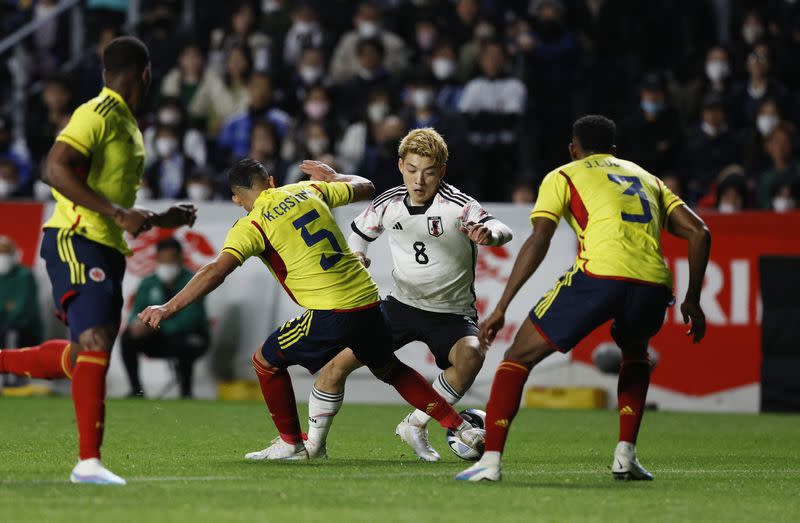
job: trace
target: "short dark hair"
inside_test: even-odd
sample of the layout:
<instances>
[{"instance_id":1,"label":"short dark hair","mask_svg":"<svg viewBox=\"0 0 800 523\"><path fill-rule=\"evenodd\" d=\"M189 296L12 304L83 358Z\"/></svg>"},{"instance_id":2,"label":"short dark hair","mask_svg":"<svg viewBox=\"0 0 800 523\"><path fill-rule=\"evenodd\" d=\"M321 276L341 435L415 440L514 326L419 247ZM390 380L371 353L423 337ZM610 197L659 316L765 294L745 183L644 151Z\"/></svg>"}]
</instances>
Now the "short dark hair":
<instances>
[{"instance_id":1,"label":"short dark hair","mask_svg":"<svg viewBox=\"0 0 800 523\"><path fill-rule=\"evenodd\" d=\"M181 243L173 237L163 238L164 239L159 240L156 246L156 252L158 253L167 250L173 249L181 253L183 251Z\"/></svg>"},{"instance_id":2,"label":"short dark hair","mask_svg":"<svg viewBox=\"0 0 800 523\"><path fill-rule=\"evenodd\" d=\"M251 158L245 158L238 161L228 172L228 183L232 190L235 187L252 188L256 182L263 181L267 179L269 175L267 169L263 166L261 162Z\"/></svg>"},{"instance_id":3,"label":"short dark hair","mask_svg":"<svg viewBox=\"0 0 800 523\"><path fill-rule=\"evenodd\" d=\"M356 46L356 55L360 56L367 47L371 47L375 49L378 53L380 58L383 59L386 53L386 49L381 39L376 37L370 37L366 38L361 38L357 41Z\"/></svg>"},{"instance_id":4,"label":"short dark hair","mask_svg":"<svg viewBox=\"0 0 800 523\"><path fill-rule=\"evenodd\" d=\"M583 150L589 152L608 152L615 145L616 127L614 121L602 115L586 115L576 120L573 126L573 135L579 142Z\"/></svg>"},{"instance_id":5,"label":"short dark hair","mask_svg":"<svg viewBox=\"0 0 800 523\"><path fill-rule=\"evenodd\" d=\"M129 36L124 36L113 39L105 48L103 52L103 66L109 73L116 74L122 72L130 68L134 68L138 71L144 70L150 63L150 58L148 49L144 43L137 38Z\"/></svg>"}]
</instances>

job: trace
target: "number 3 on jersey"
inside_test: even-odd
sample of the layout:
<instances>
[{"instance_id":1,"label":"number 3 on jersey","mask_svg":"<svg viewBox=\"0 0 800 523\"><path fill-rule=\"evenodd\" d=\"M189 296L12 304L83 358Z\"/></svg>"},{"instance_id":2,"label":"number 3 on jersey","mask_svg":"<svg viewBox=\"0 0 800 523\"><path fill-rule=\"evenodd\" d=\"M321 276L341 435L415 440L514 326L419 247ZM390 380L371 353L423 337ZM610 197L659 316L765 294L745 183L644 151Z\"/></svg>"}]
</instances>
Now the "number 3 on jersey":
<instances>
[{"instance_id":1,"label":"number 3 on jersey","mask_svg":"<svg viewBox=\"0 0 800 523\"><path fill-rule=\"evenodd\" d=\"M336 254L329 256L321 254L320 265L326 271L333 267L343 256L342 250L335 236L328 229L321 229L311 234L306 227L310 223L319 218L320 216L317 210L312 210L292 222L293 226L301 232L301 235L307 246L311 247L324 240L328 240Z\"/></svg>"},{"instance_id":2,"label":"number 3 on jersey","mask_svg":"<svg viewBox=\"0 0 800 523\"><path fill-rule=\"evenodd\" d=\"M643 214L631 214L622 212L621 216L624 221L639 223L649 223L652 219L652 214L647 197L643 190L641 182L636 176L624 176L612 174L608 174L608 179L619 185L623 186L627 183L631 183L622 194L627 195L638 195L640 199L643 212Z\"/></svg>"}]
</instances>

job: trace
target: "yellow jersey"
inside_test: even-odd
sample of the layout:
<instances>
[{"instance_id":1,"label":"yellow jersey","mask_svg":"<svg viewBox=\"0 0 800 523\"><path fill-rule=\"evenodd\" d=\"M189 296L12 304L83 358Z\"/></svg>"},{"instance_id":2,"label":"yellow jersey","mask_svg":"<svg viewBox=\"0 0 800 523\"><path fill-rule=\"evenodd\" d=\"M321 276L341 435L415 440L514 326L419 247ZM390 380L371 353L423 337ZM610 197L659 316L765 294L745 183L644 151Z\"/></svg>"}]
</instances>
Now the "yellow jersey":
<instances>
[{"instance_id":1,"label":"yellow jersey","mask_svg":"<svg viewBox=\"0 0 800 523\"><path fill-rule=\"evenodd\" d=\"M90 188L113 203L128 208L133 206L143 173L145 153L143 138L135 118L123 98L113 90L105 87L98 96L79 106L73 113L68 124L55 139L68 144L90 159L90 166L86 176L86 181ZM86 208L77 205L53 188L52 192L56 202L53 214L45 224L44 228L67 228L91 240L115 249L127 255L131 252L123 236L123 231L114 221Z\"/></svg>"},{"instance_id":2,"label":"yellow jersey","mask_svg":"<svg viewBox=\"0 0 800 523\"><path fill-rule=\"evenodd\" d=\"M549 173L543 180L531 218L548 218L558 223L561 217L565 218L578 237L579 245L576 266L590 276L631 280L672 286L672 276L663 259L660 239L661 229L666 226L669 214L684 202L665 186L663 182L634 163L617 158L609 154L596 154L567 164Z\"/></svg>"},{"instance_id":3,"label":"yellow jersey","mask_svg":"<svg viewBox=\"0 0 800 523\"><path fill-rule=\"evenodd\" d=\"M350 310L375 303L379 298L378 287L356 256L349 249L346 241L331 212L331 208L351 203L354 191L348 183L301 182L263 191L255 201L252 211L234 224L225 241L223 251L232 254L242 263L249 257L256 256L265 264L295 302L309 310Z\"/></svg>"}]
</instances>

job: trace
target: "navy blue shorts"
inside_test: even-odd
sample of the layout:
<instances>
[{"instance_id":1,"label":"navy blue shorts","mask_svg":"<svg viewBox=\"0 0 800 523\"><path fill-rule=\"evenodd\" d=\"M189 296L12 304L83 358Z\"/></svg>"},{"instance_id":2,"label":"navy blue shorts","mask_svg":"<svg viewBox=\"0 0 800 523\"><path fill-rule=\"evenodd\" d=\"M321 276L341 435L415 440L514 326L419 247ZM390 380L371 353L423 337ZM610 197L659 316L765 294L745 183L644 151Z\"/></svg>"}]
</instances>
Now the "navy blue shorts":
<instances>
[{"instance_id":1,"label":"navy blue shorts","mask_svg":"<svg viewBox=\"0 0 800 523\"><path fill-rule=\"evenodd\" d=\"M57 316L69 326L72 341L78 341L80 334L88 329L105 326L113 326L115 334L119 328L123 303L122 282L125 271L125 257L119 251L90 240L68 229L44 228L40 254L46 264L47 271L52 285Z\"/></svg>"},{"instance_id":2,"label":"navy blue shorts","mask_svg":"<svg viewBox=\"0 0 800 523\"><path fill-rule=\"evenodd\" d=\"M284 368L293 365L300 365L314 374L344 349L350 347L361 363L371 368L381 368L394 359L391 332L382 313L380 303L376 301L374 305L348 311L308 310L302 315L288 322L271 334L262 347L262 355L273 367Z\"/></svg>"},{"instance_id":3,"label":"navy blue shorts","mask_svg":"<svg viewBox=\"0 0 800 523\"><path fill-rule=\"evenodd\" d=\"M583 271L573 268L558 280L556 284L531 311L529 315L532 322L553 348L562 352L568 352L593 330L607 321L613 319L611 335L620 347L648 340L659 331L664 321L666 310L675 302L671 290L665 286L618 279L608 279L588 276Z\"/></svg>"}]
</instances>

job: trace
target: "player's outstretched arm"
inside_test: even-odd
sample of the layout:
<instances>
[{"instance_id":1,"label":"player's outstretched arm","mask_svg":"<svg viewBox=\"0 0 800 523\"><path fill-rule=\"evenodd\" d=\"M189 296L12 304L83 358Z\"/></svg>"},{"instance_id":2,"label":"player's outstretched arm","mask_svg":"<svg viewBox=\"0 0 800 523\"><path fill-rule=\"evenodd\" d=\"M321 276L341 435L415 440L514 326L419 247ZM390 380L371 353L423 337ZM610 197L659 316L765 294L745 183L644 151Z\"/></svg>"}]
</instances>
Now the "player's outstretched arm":
<instances>
[{"instance_id":1,"label":"player's outstretched arm","mask_svg":"<svg viewBox=\"0 0 800 523\"><path fill-rule=\"evenodd\" d=\"M172 206L164 212L153 215L148 223L161 228L176 228L184 225L193 226L196 219L197 208L191 203L181 203Z\"/></svg>"},{"instance_id":2,"label":"player's outstretched arm","mask_svg":"<svg viewBox=\"0 0 800 523\"><path fill-rule=\"evenodd\" d=\"M348 245L350 249L359 259L366 269L370 266L371 262L366 255L369 243L356 233L352 233L348 238Z\"/></svg>"},{"instance_id":3,"label":"player's outstretched arm","mask_svg":"<svg viewBox=\"0 0 800 523\"><path fill-rule=\"evenodd\" d=\"M329 182L342 182L350 184L353 189L353 197L352 202L368 200L373 197L375 190L373 183L368 179L355 175L346 175L338 173L331 167L323 162L311 160L305 160L301 163L300 168L303 173L307 174L314 180Z\"/></svg>"},{"instance_id":4,"label":"player's outstretched arm","mask_svg":"<svg viewBox=\"0 0 800 523\"><path fill-rule=\"evenodd\" d=\"M689 269L690 275L688 289L684 301L681 305L681 310L685 324L692 324L686 335L692 335L694 343L699 343L705 335L706 323L704 313L700 305L700 297L711 246L711 234L703 220L698 216L686 205L679 205L668 217L668 231L672 234L688 241L689 245L688 253Z\"/></svg>"},{"instance_id":5,"label":"player's outstretched arm","mask_svg":"<svg viewBox=\"0 0 800 523\"><path fill-rule=\"evenodd\" d=\"M48 154L42 174L42 180L77 205L84 207L114 220L116 224L134 236L148 228L148 219L154 214L149 211L136 208L128 209L115 205L103 196L91 189L79 172L89 168L89 159L75 148L68 144L60 141L56 141Z\"/></svg>"},{"instance_id":6,"label":"player's outstretched arm","mask_svg":"<svg viewBox=\"0 0 800 523\"><path fill-rule=\"evenodd\" d=\"M502 296L494 310L487 319L481 322L479 338L482 344L486 347L490 345L499 330L503 327L505 319L505 313L509 305L520 289L540 265L548 251L551 239L557 227L557 223L547 218L535 218L533 222L533 231L521 248L515 262Z\"/></svg>"},{"instance_id":7,"label":"player's outstretched arm","mask_svg":"<svg viewBox=\"0 0 800 523\"><path fill-rule=\"evenodd\" d=\"M460 229L462 233L466 234L471 241L479 245L495 246L499 246L509 242L513 238L513 234L510 228L502 222L494 218L484 223L466 223Z\"/></svg>"},{"instance_id":8,"label":"player's outstretched arm","mask_svg":"<svg viewBox=\"0 0 800 523\"><path fill-rule=\"evenodd\" d=\"M226 277L238 267L240 262L236 257L227 252L222 252L214 261L202 267L192 278L181 291L165 304L147 307L138 316L143 323L153 328L158 328L159 324L198 299L209 293L222 284Z\"/></svg>"}]
</instances>

